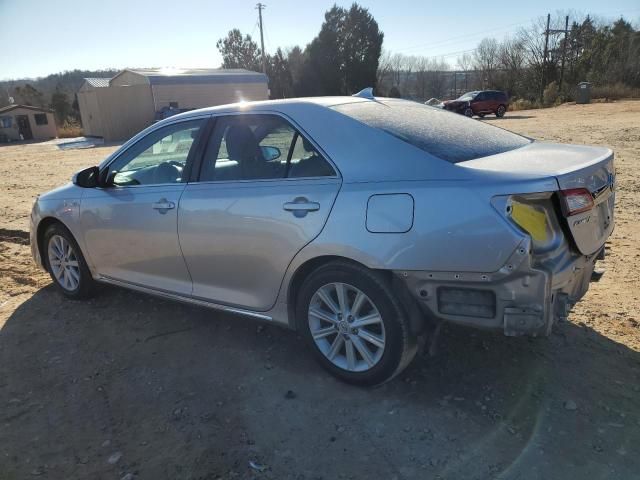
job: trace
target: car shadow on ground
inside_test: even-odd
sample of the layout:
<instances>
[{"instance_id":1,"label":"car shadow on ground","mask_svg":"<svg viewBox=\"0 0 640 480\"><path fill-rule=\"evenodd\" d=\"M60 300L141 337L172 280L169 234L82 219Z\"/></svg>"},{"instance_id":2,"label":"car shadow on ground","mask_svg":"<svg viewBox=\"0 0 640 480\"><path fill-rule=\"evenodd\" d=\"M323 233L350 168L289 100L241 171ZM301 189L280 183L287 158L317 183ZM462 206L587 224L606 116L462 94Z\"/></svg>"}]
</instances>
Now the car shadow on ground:
<instances>
[{"instance_id":1,"label":"car shadow on ground","mask_svg":"<svg viewBox=\"0 0 640 480\"><path fill-rule=\"evenodd\" d=\"M0 468L1 478L120 478L130 473L137 478L293 478L297 479L372 478L563 478L632 478L640 469L636 448L640 441L640 355L588 328L570 323L560 324L552 336L545 339L507 338L500 335L445 327L436 358L419 358L394 381L373 389L356 388L334 380L320 368L294 332L238 317L170 302L114 288L106 288L96 298L85 302L66 301L50 286L39 291L17 308L0 331Z\"/></svg>"},{"instance_id":2,"label":"car shadow on ground","mask_svg":"<svg viewBox=\"0 0 640 480\"><path fill-rule=\"evenodd\" d=\"M502 120L517 120L526 119L537 118L533 115L514 115L508 114L503 117L499 118L500 117L488 116L483 118L483 120L501 121Z\"/></svg>"}]
</instances>

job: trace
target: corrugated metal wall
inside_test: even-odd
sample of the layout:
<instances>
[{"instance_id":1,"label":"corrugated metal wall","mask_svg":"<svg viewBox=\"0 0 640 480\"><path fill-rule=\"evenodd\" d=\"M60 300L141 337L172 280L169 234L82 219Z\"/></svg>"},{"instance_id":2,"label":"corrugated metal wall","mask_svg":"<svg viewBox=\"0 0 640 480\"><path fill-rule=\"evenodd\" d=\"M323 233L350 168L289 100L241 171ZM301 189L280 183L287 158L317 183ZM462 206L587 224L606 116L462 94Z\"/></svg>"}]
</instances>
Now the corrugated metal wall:
<instances>
[{"instance_id":1,"label":"corrugated metal wall","mask_svg":"<svg viewBox=\"0 0 640 480\"><path fill-rule=\"evenodd\" d=\"M192 109L220 105L242 101L264 100L268 98L268 89L266 83L231 83L209 84L189 84L185 83L173 85L152 85L153 94L156 111L169 106L170 102L177 102L180 109Z\"/></svg>"},{"instance_id":2,"label":"corrugated metal wall","mask_svg":"<svg viewBox=\"0 0 640 480\"><path fill-rule=\"evenodd\" d=\"M266 83L182 83L171 84L149 85L147 77L131 72L125 71L112 79L110 87L91 87L85 84L78 93L78 99L83 127L85 135L101 136L106 140L125 140L149 125L155 120L155 113L173 102L177 103L179 109L194 109L245 101L264 100L268 98L268 88Z\"/></svg>"},{"instance_id":3,"label":"corrugated metal wall","mask_svg":"<svg viewBox=\"0 0 640 480\"><path fill-rule=\"evenodd\" d=\"M149 85L136 85L132 86L95 88L91 91L77 93L85 135L101 136L106 140L126 140L148 126L154 121L155 113Z\"/></svg>"}]
</instances>

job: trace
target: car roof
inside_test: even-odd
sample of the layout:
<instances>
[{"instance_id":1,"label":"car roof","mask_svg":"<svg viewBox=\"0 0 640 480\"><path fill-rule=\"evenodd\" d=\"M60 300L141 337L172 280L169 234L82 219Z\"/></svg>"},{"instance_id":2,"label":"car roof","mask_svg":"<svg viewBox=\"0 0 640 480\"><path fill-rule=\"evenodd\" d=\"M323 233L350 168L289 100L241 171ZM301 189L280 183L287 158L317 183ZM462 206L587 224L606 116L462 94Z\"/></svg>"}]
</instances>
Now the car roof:
<instances>
[{"instance_id":1,"label":"car roof","mask_svg":"<svg viewBox=\"0 0 640 480\"><path fill-rule=\"evenodd\" d=\"M350 96L327 96L325 97L305 97L289 99L268 100L256 101L245 101L188 111L170 118L197 116L204 114L213 113L243 112L250 111L267 111L272 110L285 112L292 109L306 106L313 107L321 107L330 108L339 105L351 103L370 102L375 100L368 99Z\"/></svg>"}]
</instances>

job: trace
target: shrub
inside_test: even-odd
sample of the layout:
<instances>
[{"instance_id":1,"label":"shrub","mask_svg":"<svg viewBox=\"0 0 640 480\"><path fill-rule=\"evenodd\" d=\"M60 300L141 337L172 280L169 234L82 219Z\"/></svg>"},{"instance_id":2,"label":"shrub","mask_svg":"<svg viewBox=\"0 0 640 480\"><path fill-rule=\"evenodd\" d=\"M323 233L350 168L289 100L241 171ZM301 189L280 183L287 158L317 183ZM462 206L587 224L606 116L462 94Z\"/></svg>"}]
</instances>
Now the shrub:
<instances>
[{"instance_id":1,"label":"shrub","mask_svg":"<svg viewBox=\"0 0 640 480\"><path fill-rule=\"evenodd\" d=\"M546 107L555 105L559 97L559 91L557 83L553 81L547 85L543 92L543 105Z\"/></svg>"},{"instance_id":2,"label":"shrub","mask_svg":"<svg viewBox=\"0 0 640 480\"><path fill-rule=\"evenodd\" d=\"M84 135L82 127L77 123L73 122L65 121L63 125L58 128L58 138L72 138L79 137Z\"/></svg>"},{"instance_id":3,"label":"shrub","mask_svg":"<svg viewBox=\"0 0 640 480\"><path fill-rule=\"evenodd\" d=\"M509 109L511 111L528 110L542 108L538 102L524 99L515 99L510 102Z\"/></svg>"},{"instance_id":4,"label":"shrub","mask_svg":"<svg viewBox=\"0 0 640 480\"><path fill-rule=\"evenodd\" d=\"M591 98L596 99L602 98L607 101L611 101L626 98L640 98L640 89L631 87L621 83L617 83L612 85L592 86L591 91Z\"/></svg>"}]
</instances>

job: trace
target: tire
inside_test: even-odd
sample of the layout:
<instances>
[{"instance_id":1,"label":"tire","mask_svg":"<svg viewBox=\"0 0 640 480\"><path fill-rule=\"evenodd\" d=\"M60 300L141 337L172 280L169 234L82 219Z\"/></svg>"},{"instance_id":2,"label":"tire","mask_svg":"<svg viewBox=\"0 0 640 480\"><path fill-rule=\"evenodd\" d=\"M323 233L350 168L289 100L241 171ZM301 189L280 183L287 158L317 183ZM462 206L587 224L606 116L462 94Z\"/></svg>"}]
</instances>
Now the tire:
<instances>
[{"instance_id":1,"label":"tire","mask_svg":"<svg viewBox=\"0 0 640 480\"><path fill-rule=\"evenodd\" d=\"M474 116L474 112L473 112L472 108L468 107L463 111L463 113L466 117L471 118Z\"/></svg>"},{"instance_id":2,"label":"tire","mask_svg":"<svg viewBox=\"0 0 640 480\"><path fill-rule=\"evenodd\" d=\"M503 105L499 105L497 109L495 114L497 118L503 118L506 112L506 107Z\"/></svg>"},{"instance_id":3,"label":"tire","mask_svg":"<svg viewBox=\"0 0 640 480\"><path fill-rule=\"evenodd\" d=\"M407 315L394 294L389 283L378 273L349 262L338 261L329 263L317 269L303 282L296 300L296 316L298 329L322 366L333 375L348 383L363 386L370 386L387 382L407 367L417 352L417 338L410 333ZM339 289L343 292L345 308L341 309L338 294ZM352 318L348 313L353 312L352 307L357 308ZM356 306L360 294L360 305ZM329 302L323 301L328 296ZM333 302L333 308L328 304Z\"/></svg>"},{"instance_id":4,"label":"tire","mask_svg":"<svg viewBox=\"0 0 640 480\"><path fill-rule=\"evenodd\" d=\"M69 230L61 224L55 223L47 228L44 234L42 255L45 260L46 267L57 289L65 296L71 299L81 299L88 298L95 292L96 286L80 248Z\"/></svg>"}]
</instances>

